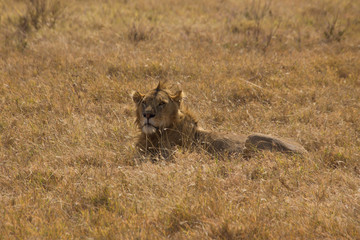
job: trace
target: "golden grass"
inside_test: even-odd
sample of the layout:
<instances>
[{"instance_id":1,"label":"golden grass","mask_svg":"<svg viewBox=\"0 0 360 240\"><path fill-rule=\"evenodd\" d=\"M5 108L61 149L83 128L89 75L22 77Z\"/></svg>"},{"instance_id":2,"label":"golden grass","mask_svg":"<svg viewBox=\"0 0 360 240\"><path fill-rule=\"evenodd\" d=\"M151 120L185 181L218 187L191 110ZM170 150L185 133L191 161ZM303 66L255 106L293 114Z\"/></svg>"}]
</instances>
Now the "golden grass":
<instances>
[{"instance_id":1,"label":"golden grass","mask_svg":"<svg viewBox=\"0 0 360 240\"><path fill-rule=\"evenodd\" d=\"M0 228L0 239L71 239L75 238L112 239L360 239L360 41L359 2L330 0L298 2L286 0L260 1L216 1L141 1L52 1L48 0L18 1L0 1ZM259 132L292 138L303 144L309 152L309 156L299 157L267 152L260 153L248 160L241 158L220 161L204 153L178 151L174 162L134 164L133 159L136 130L130 91L135 90L146 91L165 79L183 89L188 94L184 102L201 118L200 125L209 130L244 133Z\"/></svg>"}]
</instances>

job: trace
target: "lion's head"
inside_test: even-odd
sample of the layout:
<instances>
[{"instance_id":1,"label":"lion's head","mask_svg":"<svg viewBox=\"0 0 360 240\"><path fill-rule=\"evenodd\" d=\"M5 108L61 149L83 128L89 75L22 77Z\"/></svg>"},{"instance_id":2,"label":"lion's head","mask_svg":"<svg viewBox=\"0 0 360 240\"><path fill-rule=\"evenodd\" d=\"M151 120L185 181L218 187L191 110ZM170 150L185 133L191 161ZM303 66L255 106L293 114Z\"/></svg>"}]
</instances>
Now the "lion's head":
<instances>
[{"instance_id":1,"label":"lion's head","mask_svg":"<svg viewBox=\"0 0 360 240\"><path fill-rule=\"evenodd\" d=\"M163 83L159 83L157 87L144 95L136 91L132 96L133 100L136 104L137 107L136 112L136 122L143 133L148 135L156 133L158 131L172 126L179 114L180 102L182 98L182 91L178 91L173 94L168 90L166 88Z\"/></svg>"}]
</instances>

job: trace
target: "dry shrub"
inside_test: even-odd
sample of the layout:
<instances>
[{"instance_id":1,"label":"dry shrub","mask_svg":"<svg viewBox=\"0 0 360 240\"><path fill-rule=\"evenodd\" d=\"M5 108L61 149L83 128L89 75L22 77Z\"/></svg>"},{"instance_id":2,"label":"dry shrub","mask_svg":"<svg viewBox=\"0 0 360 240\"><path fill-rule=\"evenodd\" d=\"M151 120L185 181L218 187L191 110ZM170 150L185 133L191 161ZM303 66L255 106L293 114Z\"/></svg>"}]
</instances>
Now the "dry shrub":
<instances>
[{"instance_id":1,"label":"dry shrub","mask_svg":"<svg viewBox=\"0 0 360 240\"><path fill-rule=\"evenodd\" d=\"M127 34L128 40L129 40L135 44L140 43L138 42L145 41L151 39L152 35L153 27L148 27L146 26L142 23L139 24L133 23L131 27L128 28L128 32Z\"/></svg>"},{"instance_id":2,"label":"dry shrub","mask_svg":"<svg viewBox=\"0 0 360 240\"><path fill-rule=\"evenodd\" d=\"M245 14L244 12L245 17L249 19L254 20L257 22L259 22L265 18L265 16L270 15L272 15L271 5L271 1L267 1L263 2L260 0L252 0L250 5L247 5L245 9Z\"/></svg>"},{"instance_id":3,"label":"dry shrub","mask_svg":"<svg viewBox=\"0 0 360 240\"><path fill-rule=\"evenodd\" d=\"M61 16L63 12L64 8L64 1L56 0L26 0L25 3L26 5L25 12L19 16L18 16L16 20L9 19L9 22L15 26L15 31L11 31L7 33L6 38L6 43L10 45L12 44L16 46L19 50L23 51L28 45L29 39L29 35L33 32L37 31L44 27L54 28Z\"/></svg>"},{"instance_id":4,"label":"dry shrub","mask_svg":"<svg viewBox=\"0 0 360 240\"><path fill-rule=\"evenodd\" d=\"M19 18L18 26L21 32L27 33L33 30L38 30L44 26L50 27L50 28L54 27L62 12L63 8L61 1L57 0L26 0L26 11L24 15Z\"/></svg>"},{"instance_id":5,"label":"dry shrub","mask_svg":"<svg viewBox=\"0 0 360 240\"><path fill-rule=\"evenodd\" d=\"M331 20L328 20L324 31L324 36L326 41L328 42L335 41L340 42L344 37L345 32L346 32L349 25L349 21L345 26L340 25L338 19L339 21L339 12L337 12L334 17L333 16Z\"/></svg>"},{"instance_id":6,"label":"dry shrub","mask_svg":"<svg viewBox=\"0 0 360 240\"><path fill-rule=\"evenodd\" d=\"M323 4L309 7L304 9L302 13L305 21L310 25L319 29L322 31L322 36L320 36L322 40L328 43L335 41L339 42L343 40L345 36L345 34L348 30L350 25L350 21L344 17L345 13L345 9L349 8L350 3L344 3L343 6L340 2L335 5L332 4L326 5Z\"/></svg>"},{"instance_id":7,"label":"dry shrub","mask_svg":"<svg viewBox=\"0 0 360 240\"><path fill-rule=\"evenodd\" d=\"M260 50L265 53L270 46L272 41L276 36L278 30L280 26L280 19L273 15L271 8L271 1L266 1L264 2L260 1L252 0L250 4L246 4L243 13L244 18L236 20L237 19L230 20L230 24L229 28L230 32L236 36L241 41L235 44L243 48Z\"/></svg>"}]
</instances>

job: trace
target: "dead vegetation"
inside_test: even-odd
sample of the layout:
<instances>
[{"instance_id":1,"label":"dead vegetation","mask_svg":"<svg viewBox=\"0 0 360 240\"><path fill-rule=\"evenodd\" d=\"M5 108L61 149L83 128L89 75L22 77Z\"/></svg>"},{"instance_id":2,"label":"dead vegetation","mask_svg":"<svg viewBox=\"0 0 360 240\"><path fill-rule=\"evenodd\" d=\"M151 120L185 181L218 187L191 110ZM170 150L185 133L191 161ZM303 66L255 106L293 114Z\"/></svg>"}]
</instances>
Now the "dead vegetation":
<instances>
[{"instance_id":1,"label":"dead vegetation","mask_svg":"<svg viewBox=\"0 0 360 240\"><path fill-rule=\"evenodd\" d=\"M61 238L134 239L360 239L360 163L360 69L359 41L360 37L359 6L357 1L316 1L298 2L282 0L264 1L74 1L31 0L27 1L0 1L0 239L57 239ZM135 89L144 92L154 87L158 80L165 79L182 88L188 97L183 101L200 119L201 127L218 131L243 133L260 132L292 138L304 145L309 152L307 157L289 156L278 153L262 152L250 159L236 158L220 160L202 152L188 152L179 148L173 162L142 163L138 165L133 161L136 132L130 92Z\"/></svg>"}]
</instances>

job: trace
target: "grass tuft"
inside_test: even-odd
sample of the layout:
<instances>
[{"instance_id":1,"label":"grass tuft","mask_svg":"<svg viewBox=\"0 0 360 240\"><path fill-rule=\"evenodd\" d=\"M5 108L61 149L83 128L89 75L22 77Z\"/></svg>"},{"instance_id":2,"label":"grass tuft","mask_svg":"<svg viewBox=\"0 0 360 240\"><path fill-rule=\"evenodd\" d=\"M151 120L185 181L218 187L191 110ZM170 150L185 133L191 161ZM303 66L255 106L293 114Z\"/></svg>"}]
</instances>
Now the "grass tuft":
<instances>
[{"instance_id":1,"label":"grass tuft","mask_svg":"<svg viewBox=\"0 0 360 240\"><path fill-rule=\"evenodd\" d=\"M136 44L142 41L150 40L153 29L153 28L146 27L144 24L136 24L134 23L130 26L132 27L129 27L127 35L128 35L128 39L135 44Z\"/></svg>"},{"instance_id":2,"label":"grass tuft","mask_svg":"<svg viewBox=\"0 0 360 240\"><path fill-rule=\"evenodd\" d=\"M164 221L166 226L165 228L165 232L167 236L171 236L180 231L186 231L197 226L201 223L199 218L194 210L195 209L190 209L186 206L178 205L174 207L174 209L165 217Z\"/></svg>"}]
</instances>

